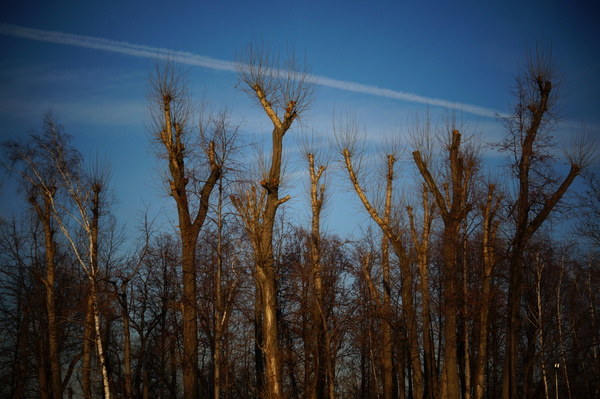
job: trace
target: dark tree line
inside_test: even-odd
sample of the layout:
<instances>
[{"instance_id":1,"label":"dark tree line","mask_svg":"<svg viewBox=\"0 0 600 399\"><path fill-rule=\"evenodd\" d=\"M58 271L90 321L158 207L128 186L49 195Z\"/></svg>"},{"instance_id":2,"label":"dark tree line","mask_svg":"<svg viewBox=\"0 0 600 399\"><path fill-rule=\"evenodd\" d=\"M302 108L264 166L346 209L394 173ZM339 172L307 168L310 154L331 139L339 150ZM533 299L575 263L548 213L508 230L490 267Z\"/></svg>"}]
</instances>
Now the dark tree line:
<instances>
[{"instance_id":1,"label":"dark tree line","mask_svg":"<svg viewBox=\"0 0 600 399\"><path fill-rule=\"evenodd\" d=\"M598 253L600 189L590 167L594 154L589 145L581 142L567 153L568 171L560 169L551 133L559 121L559 79L549 52L529 53L517 75L511 114L503 119L506 138L494 148L487 148L451 117L439 128L429 121L412 126L379 151L367 149L357 117L343 115L334 125L335 145L316 138L302 147L310 223L294 224L285 212L286 193L285 158L294 126L306 119L315 87L309 69L293 53L282 56L254 43L239 54L238 84L273 124L269 153L254 163L240 155L239 129L226 109L214 112L193 102L185 73L173 57L157 61L148 81L149 134L163 168L164 193L172 197L177 219L174 230L156 230L147 214L140 224L138 238L127 248L114 216L109 167L96 160L84 159L52 115L44 115L41 131L3 145L3 166L18 181L23 213L0 223L0 396L16 398L108 397L139 398L523 398L595 398L600 396L600 287ZM371 222L357 236L340 237L323 231L321 224L332 188L336 179L355 193ZM485 173L486 150L508 155L507 176L496 181ZM558 214L575 225L577 239L569 242L556 238L549 222ZM561 208L574 181L583 172L587 188L569 209ZM408 144L395 139L409 136Z\"/></svg>"}]
</instances>

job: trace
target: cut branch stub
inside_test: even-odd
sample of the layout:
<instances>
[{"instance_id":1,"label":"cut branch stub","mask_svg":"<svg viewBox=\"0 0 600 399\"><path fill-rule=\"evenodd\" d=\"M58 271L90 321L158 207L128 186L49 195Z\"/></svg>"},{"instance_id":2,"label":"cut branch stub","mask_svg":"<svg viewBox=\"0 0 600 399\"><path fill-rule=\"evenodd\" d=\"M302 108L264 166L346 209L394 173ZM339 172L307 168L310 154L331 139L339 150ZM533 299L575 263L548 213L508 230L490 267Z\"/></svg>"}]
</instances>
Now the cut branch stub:
<instances>
[{"instance_id":1,"label":"cut branch stub","mask_svg":"<svg viewBox=\"0 0 600 399\"><path fill-rule=\"evenodd\" d=\"M296 101L290 100L285 111L285 120L287 120L291 118L295 118L295 117L297 114L295 110Z\"/></svg>"}]
</instances>

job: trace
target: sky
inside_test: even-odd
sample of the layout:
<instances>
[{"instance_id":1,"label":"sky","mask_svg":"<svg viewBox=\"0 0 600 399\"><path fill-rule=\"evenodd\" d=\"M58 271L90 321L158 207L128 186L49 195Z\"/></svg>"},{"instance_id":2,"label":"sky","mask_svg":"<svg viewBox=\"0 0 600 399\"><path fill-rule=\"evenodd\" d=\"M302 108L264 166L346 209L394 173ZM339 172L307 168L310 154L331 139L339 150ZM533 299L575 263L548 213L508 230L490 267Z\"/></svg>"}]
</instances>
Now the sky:
<instances>
[{"instance_id":1,"label":"sky","mask_svg":"<svg viewBox=\"0 0 600 399\"><path fill-rule=\"evenodd\" d=\"M197 1L38 1L0 2L0 141L24 137L33 129L39 130L42 116L50 109L85 157L99 155L111 162L116 199L115 215L131 232L138 214L148 206L150 213L168 215L175 205L161 190L155 172L158 162L152 153L146 129L146 85L149 65L157 54L172 51L187 65L195 98L206 98L214 107L227 106L247 141L268 143L272 124L237 87L233 64L236 54L252 41L263 41L273 48L293 47L297 53L305 56L317 81L317 96L303 129L296 128L289 134L298 137L313 129L321 137L332 138L332 120L343 112L354 112L363 124L369 143L379 143L394 135L402 135L415 116L430 112L433 119L453 110L487 142L500 139L503 127L495 115L505 115L512 100L510 89L525 51L538 43L551 43L554 57L563 74L567 120L555 133L560 141L582 126L592 136L600 136L600 24L600 3L596 1L367 1ZM335 234L356 231L357 222L366 219L359 206L347 193L331 195L324 226ZM302 223L306 221L306 196L298 189L306 175L300 161L294 162L299 151L291 138L288 147L291 161L289 192L293 196L285 212ZM11 181L2 175L0 190L0 216L5 217L21 212ZM332 189L337 192L349 188L333 177Z\"/></svg>"}]
</instances>

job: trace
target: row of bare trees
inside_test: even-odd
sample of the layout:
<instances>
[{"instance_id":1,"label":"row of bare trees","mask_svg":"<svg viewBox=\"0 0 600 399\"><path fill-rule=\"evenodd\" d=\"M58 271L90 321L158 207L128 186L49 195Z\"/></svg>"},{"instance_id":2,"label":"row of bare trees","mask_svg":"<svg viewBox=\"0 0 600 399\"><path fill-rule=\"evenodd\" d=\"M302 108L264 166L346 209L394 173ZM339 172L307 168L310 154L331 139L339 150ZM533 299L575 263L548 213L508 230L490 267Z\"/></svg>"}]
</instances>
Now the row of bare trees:
<instances>
[{"instance_id":1,"label":"row of bare trees","mask_svg":"<svg viewBox=\"0 0 600 399\"><path fill-rule=\"evenodd\" d=\"M226 108L215 112L194 104L185 72L171 56L155 63L148 80L149 133L162 166L165 192L173 198L177 222L173 231L158 230L144 217L136 240L125 241L111 212L110 170L103 162L84 160L50 113L44 117L41 133L31 134L26 141L4 143L4 165L18 181L25 212L21 218L1 221L0 230L0 320L2 335L0 362L1 395L6 397L245 398L547 398L556 395L589 399L600 395L598 267L598 182L591 176L588 190L572 213L559 208L574 180L594 159L589 145L574 146L566 155L572 167L560 177L550 133L558 121L558 83L550 53L532 52L517 76L512 114L502 119L508 134L495 148L508 154L509 174L502 180L486 173L486 148L452 118L437 128L428 120L408 130L408 144L393 140L380 151L373 152L362 138L362 127L354 115L338 118L333 129L337 157L322 150L326 144L317 136L302 147L308 191L309 225L293 225L285 214L285 137L304 118L313 100L315 83L307 65L292 54L283 59L263 45L251 44L237 59L238 84L273 124L269 152L254 164L240 152L239 129ZM339 178L353 191L373 224L354 237L335 237L321 230L322 215L337 161L342 169ZM547 227L557 213L577 223L580 242L559 242Z\"/></svg>"}]
</instances>

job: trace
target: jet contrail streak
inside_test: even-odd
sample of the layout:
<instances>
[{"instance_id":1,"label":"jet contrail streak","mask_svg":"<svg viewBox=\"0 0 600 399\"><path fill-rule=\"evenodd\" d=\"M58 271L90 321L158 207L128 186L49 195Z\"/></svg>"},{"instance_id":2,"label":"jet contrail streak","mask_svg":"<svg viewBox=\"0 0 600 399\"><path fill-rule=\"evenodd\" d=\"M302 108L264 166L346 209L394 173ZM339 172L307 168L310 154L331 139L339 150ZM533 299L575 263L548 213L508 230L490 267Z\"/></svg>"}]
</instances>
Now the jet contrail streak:
<instances>
[{"instance_id":1,"label":"jet contrail streak","mask_svg":"<svg viewBox=\"0 0 600 399\"><path fill-rule=\"evenodd\" d=\"M124 54L136 57L152 58L171 52L166 49L101 38L68 33L35 29L10 24L0 23L0 34L32 40L99 50ZM312 75L317 84L341 90L394 99L412 103L426 104L432 106L449 108L489 118L494 118L498 115L505 116L501 113L492 109L464 103L458 103L442 99L426 97L411 93L399 91L348 81L344 81L317 75ZM235 62L217 59L188 52L178 52L176 56L178 62L220 71L235 71Z\"/></svg>"}]
</instances>

